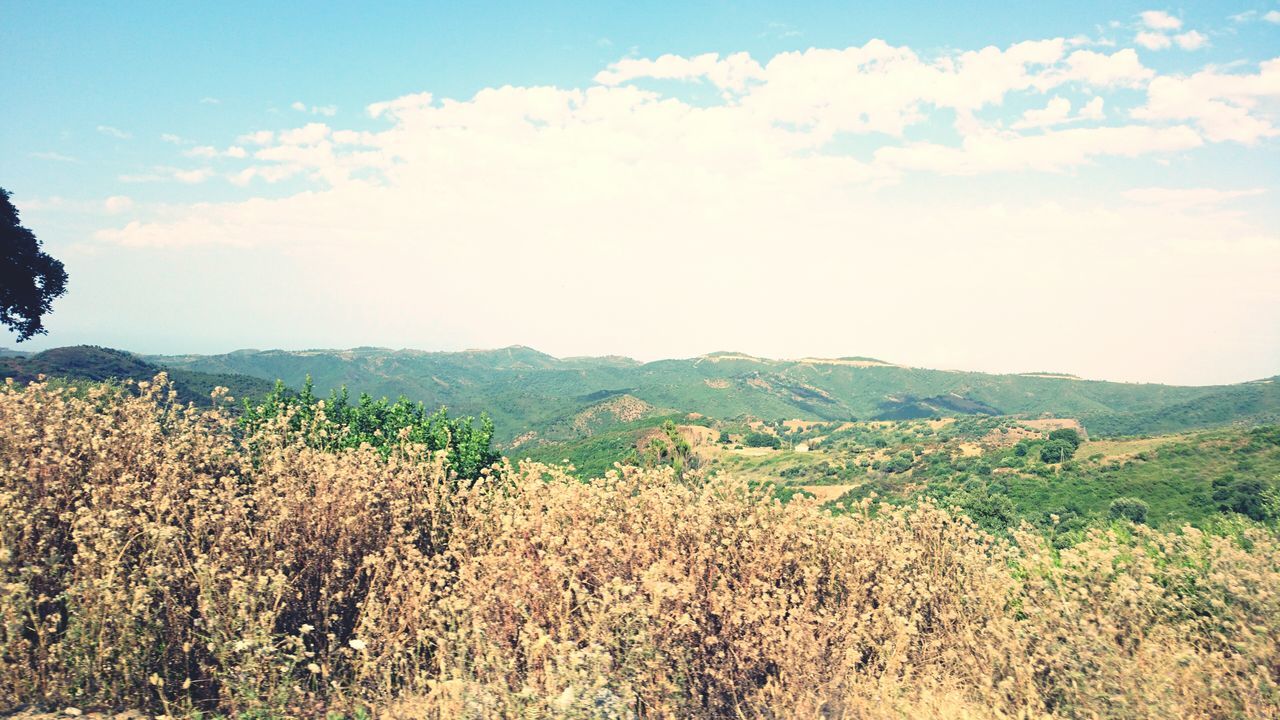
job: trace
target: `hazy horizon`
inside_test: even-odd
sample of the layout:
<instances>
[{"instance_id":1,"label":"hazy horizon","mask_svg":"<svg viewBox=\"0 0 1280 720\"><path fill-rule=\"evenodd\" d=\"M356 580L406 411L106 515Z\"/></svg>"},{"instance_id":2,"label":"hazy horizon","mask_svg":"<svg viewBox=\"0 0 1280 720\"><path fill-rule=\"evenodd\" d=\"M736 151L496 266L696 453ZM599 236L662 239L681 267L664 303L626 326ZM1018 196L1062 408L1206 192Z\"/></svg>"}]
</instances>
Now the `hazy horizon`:
<instances>
[{"instance_id":1,"label":"hazy horizon","mask_svg":"<svg viewBox=\"0 0 1280 720\"><path fill-rule=\"evenodd\" d=\"M149 354L214 353L233 348L391 347L457 349L522 344L556 356L693 357L719 347L775 358L865 355L920 367L1001 373L1051 371L1112 380L1204 385L1272 377L1280 365L1280 5L1249 3L1187 7L1095 2L1062 7L973 8L691 5L654 14L641 7L423 6L367 15L336 8L120 6L3 3L0 74L11 102L0 124L0 182L48 251L67 265L69 288L46 321L49 334L18 346L7 333L0 344L22 350L91 343Z\"/></svg>"}]
</instances>

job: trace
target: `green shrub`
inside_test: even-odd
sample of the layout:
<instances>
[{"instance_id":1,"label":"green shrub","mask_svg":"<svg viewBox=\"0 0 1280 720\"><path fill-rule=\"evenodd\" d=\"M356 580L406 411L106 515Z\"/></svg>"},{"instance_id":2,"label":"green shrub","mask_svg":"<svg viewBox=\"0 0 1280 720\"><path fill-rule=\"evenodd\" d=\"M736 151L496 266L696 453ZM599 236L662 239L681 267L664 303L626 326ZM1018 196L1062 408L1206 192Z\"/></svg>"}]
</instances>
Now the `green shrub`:
<instances>
[{"instance_id":1,"label":"green shrub","mask_svg":"<svg viewBox=\"0 0 1280 720\"><path fill-rule=\"evenodd\" d=\"M766 447L776 449L781 448L781 440L776 436L768 433L758 432L750 432L745 435L742 443L748 447Z\"/></svg>"},{"instance_id":2,"label":"green shrub","mask_svg":"<svg viewBox=\"0 0 1280 720\"><path fill-rule=\"evenodd\" d=\"M1050 464L1065 462L1073 457L1076 447L1068 441L1059 439L1055 439L1047 442L1040 448L1040 458L1042 462Z\"/></svg>"},{"instance_id":3,"label":"green shrub","mask_svg":"<svg viewBox=\"0 0 1280 720\"><path fill-rule=\"evenodd\" d=\"M1082 441L1077 431L1070 428L1062 428L1050 432L1048 437L1050 441L1059 440L1070 443L1073 448L1078 448Z\"/></svg>"},{"instance_id":4,"label":"green shrub","mask_svg":"<svg viewBox=\"0 0 1280 720\"><path fill-rule=\"evenodd\" d=\"M1140 499L1129 497L1121 497L1111 502L1109 509L1109 517L1114 520L1127 520L1134 523L1142 524L1146 522L1149 508L1148 504Z\"/></svg>"}]
</instances>

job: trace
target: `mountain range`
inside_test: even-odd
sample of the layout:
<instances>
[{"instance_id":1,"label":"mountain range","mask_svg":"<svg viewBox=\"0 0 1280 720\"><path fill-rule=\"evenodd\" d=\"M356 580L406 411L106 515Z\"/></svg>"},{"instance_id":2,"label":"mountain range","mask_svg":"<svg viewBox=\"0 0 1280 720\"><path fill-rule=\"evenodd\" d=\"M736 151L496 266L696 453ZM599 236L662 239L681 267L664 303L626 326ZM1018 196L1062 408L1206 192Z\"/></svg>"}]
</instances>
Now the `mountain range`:
<instances>
[{"instance_id":1,"label":"mountain range","mask_svg":"<svg viewBox=\"0 0 1280 720\"><path fill-rule=\"evenodd\" d=\"M676 412L726 419L890 420L973 414L1071 417L1080 420L1095 436L1166 432L1238 422L1265 422L1280 417L1280 388L1274 378L1222 386L1181 386L1087 380L1056 373L994 374L913 368L867 357L770 359L734 352L716 352L692 358L642 362L619 356L558 358L521 345L501 349L441 352L363 347L344 350L242 350L220 355L170 355L145 357L149 363L182 371L281 380L296 389L310 377L319 393L344 386L354 393L409 398L463 414L488 413L497 425L497 440L507 446L580 438L608 425Z\"/></svg>"}]
</instances>

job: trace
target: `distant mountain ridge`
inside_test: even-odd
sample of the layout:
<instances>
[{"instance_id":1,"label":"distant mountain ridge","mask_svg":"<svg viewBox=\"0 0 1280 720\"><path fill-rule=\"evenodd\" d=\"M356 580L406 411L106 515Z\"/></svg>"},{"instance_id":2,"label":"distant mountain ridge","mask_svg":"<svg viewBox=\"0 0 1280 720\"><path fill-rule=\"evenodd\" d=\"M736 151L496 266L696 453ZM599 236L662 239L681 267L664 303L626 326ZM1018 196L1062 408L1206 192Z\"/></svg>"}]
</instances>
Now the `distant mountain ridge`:
<instances>
[{"instance_id":1,"label":"distant mountain ridge","mask_svg":"<svg viewBox=\"0 0 1280 720\"><path fill-rule=\"evenodd\" d=\"M150 380L161 372L167 372L181 403L210 404L210 392L217 386L227 387L234 399L250 399L264 395L272 390L275 382L237 373L207 373L188 369L162 367L126 351L94 346L71 346L51 349L32 354L0 351L0 377L9 378L24 384L43 376L71 380L86 380L95 382L132 380L137 381Z\"/></svg>"},{"instance_id":2,"label":"distant mountain ridge","mask_svg":"<svg viewBox=\"0 0 1280 720\"><path fill-rule=\"evenodd\" d=\"M405 397L471 416L485 411L496 421L498 441L554 441L580 436L584 411L593 417L610 417L591 406L625 394L635 400L630 406L654 413L693 412L717 418L844 420L900 419L963 414L1053 415L1078 418L1097 435L1161 432L1237 422L1257 422L1280 418L1280 386L1267 380L1232 385L1196 387L1084 380L1060 373L994 374L906 367L869 357L770 359L725 350L692 358L642 362L618 356L558 358L522 345L490 350L435 352L364 347L345 350L246 350L217 355L148 356L157 365L200 372L241 374L298 387L309 375L320 393L341 386L376 396Z\"/></svg>"}]
</instances>

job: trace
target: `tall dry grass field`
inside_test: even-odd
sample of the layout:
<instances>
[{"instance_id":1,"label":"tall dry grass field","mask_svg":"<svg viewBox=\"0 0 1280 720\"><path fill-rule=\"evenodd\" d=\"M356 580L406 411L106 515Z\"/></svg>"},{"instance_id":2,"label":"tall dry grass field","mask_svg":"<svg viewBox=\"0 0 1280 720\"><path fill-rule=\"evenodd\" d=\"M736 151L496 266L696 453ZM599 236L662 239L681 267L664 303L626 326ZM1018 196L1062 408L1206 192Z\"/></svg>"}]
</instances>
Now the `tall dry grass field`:
<instances>
[{"instance_id":1,"label":"tall dry grass field","mask_svg":"<svg viewBox=\"0 0 1280 720\"><path fill-rule=\"evenodd\" d=\"M313 716L365 707L388 717L774 718L987 717L1259 718L1280 716L1280 549L1272 532L1242 525L1231 535L1100 530L1083 543L1060 553L1029 532L1001 542L941 508L862 508L836 517L803 500L783 505L742 482L627 469L585 484L543 465L501 466L475 483L461 483L409 446L387 457L367 447L333 454L310 449L298 435L267 426L244 438L226 413L178 406L160 377L138 396L102 387L9 386L0 391L0 704L132 708L173 715Z\"/></svg>"}]
</instances>

